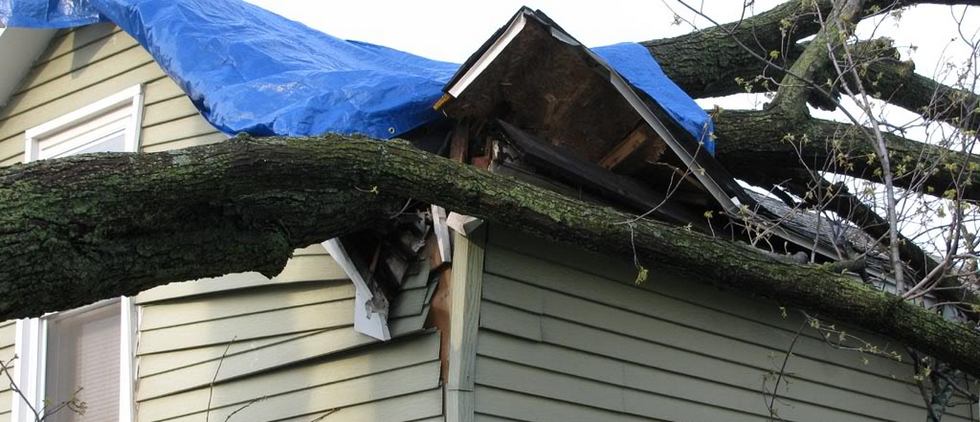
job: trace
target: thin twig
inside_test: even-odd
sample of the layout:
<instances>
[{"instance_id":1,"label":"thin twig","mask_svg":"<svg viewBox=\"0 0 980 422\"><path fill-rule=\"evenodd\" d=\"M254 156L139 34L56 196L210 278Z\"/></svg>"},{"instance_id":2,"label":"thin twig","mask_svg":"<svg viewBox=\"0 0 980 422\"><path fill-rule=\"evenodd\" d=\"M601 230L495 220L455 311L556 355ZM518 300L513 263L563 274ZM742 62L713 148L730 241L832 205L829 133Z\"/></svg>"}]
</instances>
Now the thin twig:
<instances>
[{"instance_id":1,"label":"thin twig","mask_svg":"<svg viewBox=\"0 0 980 422\"><path fill-rule=\"evenodd\" d=\"M230 413L224 420L224 422L230 421L233 416L238 413L244 410L254 404L261 401L265 400L268 396L263 396L263 397L251 400L242 406Z\"/></svg>"},{"instance_id":2,"label":"thin twig","mask_svg":"<svg viewBox=\"0 0 980 422\"><path fill-rule=\"evenodd\" d=\"M805 318L795 333L792 341L787 350L776 378L770 401L768 404L768 409L771 417L775 417L774 407L776 399L778 395L778 387L784 375L788 361L803 330L809 323Z\"/></svg>"},{"instance_id":3,"label":"thin twig","mask_svg":"<svg viewBox=\"0 0 980 422\"><path fill-rule=\"evenodd\" d=\"M209 385L208 400L206 409L205 422L209 422L209 419L213 396L214 386L218 376L220 370L224 360L231 346L238 336L236 335L229 341L221 356L219 360L218 365L214 373L211 381Z\"/></svg>"}]
</instances>

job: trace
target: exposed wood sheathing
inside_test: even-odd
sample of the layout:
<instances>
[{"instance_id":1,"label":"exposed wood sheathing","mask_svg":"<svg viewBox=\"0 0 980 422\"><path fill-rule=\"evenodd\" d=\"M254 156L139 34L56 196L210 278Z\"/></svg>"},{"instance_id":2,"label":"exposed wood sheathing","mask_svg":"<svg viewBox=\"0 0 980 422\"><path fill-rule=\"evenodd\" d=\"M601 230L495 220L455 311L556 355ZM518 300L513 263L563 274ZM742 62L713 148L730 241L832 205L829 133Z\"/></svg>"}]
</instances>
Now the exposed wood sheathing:
<instances>
[{"instance_id":1,"label":"exposed wood sheathing","mask_svg":"<svg viewBox=\"0 0 980 422\"><path fill-rule=\"evenodd\" d=\"M589 161L598 162L614 147L631 133L640 121L640 117L610 85L608 78L592 67L584 57L574 50L554 47L557 42L546 28L538 23L529 21L521 35L514 40L458 98L448 103L444 108L447 114L455 118L472 117L483 119L495 117L508 121ZM650 146L643 149L643 157L654 162L664 149L653 144L659 140L651 138Z\"/></svg>"}]
</instances>

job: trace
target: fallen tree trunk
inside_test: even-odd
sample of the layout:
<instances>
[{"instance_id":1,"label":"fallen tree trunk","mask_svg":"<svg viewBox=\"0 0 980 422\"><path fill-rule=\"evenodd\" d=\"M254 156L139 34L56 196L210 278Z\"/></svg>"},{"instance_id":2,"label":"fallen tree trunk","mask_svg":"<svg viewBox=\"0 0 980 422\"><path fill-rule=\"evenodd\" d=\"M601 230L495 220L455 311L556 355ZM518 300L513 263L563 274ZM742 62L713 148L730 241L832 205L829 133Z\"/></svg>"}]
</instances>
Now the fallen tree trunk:
<instances>
[{"instance_id":1,"label":"fallen tree trunk","mask_svg":"<svg viewBox=\"0 0 980 422\"><path fill-rule=\"evenodd\" d=\"M244 137L217 144L153 154L100 154L37 162L0 169L0 255L6 261L0 267L0 319L33 316L175 281L241 271L259 271L271 276L282 268L292 249L345 233L387 217L387 210L408 198L434 203L564 244L622 256L636 253L641 262L652 269L693 275L718 287L769 298L782 304L885 334L974 375L980 375L980 332L821 267L785 263L748 246L710 237L654 221L629 222L634 216L586 203L414 149L408 145L338 137L249 139Z\"/></svg>"}]
</instances>

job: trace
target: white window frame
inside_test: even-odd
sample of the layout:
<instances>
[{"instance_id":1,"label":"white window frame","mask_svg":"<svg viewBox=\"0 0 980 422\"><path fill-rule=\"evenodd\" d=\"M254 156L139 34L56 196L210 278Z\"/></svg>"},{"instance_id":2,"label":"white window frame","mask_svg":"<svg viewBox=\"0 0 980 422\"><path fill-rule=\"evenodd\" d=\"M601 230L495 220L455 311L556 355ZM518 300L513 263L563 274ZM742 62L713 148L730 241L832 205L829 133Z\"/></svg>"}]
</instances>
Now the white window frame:
<instances>
[{"instance_id":1,"label":"white window frame","mask_svg":"<svg viewBox=\"0 0 980 422\"><path fill-rule=\"evenodd\" d=\"M127 122L124 129L125 143L125 152L138 152L140 129L142 118L143 93L142 85L138 84L120 92L74 111L43 124L32 128L25 131L25 162L35 161L39 158L40 152L39 147L41 141L54 134L76 126L83 126L86 122L117 108L128 105L132 107L132 116Z\"/></svg>"},{"instance_id":2,"label":"white window frame","mask_svg":"<svg viewBox=\"0 0 980 422\"><path fill-rule=\"evenodd\" d=\"M48 321L86 312L107 306L120 306L120 331L119 422L131 422L135 420L135 401L137 328L139 324L139 312L131 298L121 297L102 301L67 311L47 314L39 318L18 319L16 326L15 352L18 359L14 364L14 379L25 398L12 394L11 422L34 422L34 415L24 398L30 401L30 405L40 412L44 405L46 370ZM81 127L91 121L128 105L132 107L131 117L124 123L124 147L126 152L138 152L143 103L143 90L140 84L26 131L25 162L37 160L40 154L39 145L47 137L72 128Z\"/></svg>"}]
</instances>

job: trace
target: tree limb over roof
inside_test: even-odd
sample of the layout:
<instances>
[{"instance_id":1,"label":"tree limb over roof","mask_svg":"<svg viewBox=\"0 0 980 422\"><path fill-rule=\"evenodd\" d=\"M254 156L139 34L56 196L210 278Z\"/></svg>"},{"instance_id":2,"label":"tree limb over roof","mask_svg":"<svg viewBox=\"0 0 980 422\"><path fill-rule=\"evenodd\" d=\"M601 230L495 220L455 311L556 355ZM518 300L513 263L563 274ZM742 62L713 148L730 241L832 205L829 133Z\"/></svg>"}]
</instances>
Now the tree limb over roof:
<instances>
[{"instance_id":1,"label":"tree limb over roof","mask_svg":"<svg viewBox=\"0 0 980 422\"><path fill-rule=\"evenodd\" d=\"M223 143L154 154L100 154L37 162L0 169L0 256L7 257L0 278L0 319L34 316L171 282L232 272L258 271L270 276L279 272L294 248L349 232L383 219L406 198L429 202L528 232L564 244L637 259L654 271L672 271L718 287L748 293L887 335L975 375L980 374L980 332L822 267L789 263L744 245L723 240L590 204L433 155L399 142L382 143L362 138L327 137L319 138L237 138Z\"/></svg>"}]
</instances>

